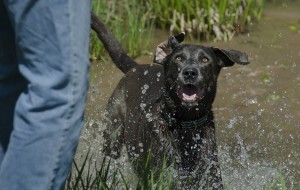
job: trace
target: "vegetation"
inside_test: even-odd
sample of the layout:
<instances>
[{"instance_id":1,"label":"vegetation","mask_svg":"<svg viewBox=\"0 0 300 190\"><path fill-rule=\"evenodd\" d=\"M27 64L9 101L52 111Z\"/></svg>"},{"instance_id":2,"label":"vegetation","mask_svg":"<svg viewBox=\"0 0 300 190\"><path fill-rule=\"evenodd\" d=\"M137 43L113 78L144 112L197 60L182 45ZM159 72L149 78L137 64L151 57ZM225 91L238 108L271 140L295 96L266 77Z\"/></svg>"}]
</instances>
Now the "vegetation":
<instances>
[{"instance_id":1,"label":"vegetation","mask_svg":"<svg viewBox=\"0 0 300 190\"><path fill-rule=\"evenodd\" d=\"M149 5L156 16L155 21L157 25L163 28L169 27L171 32L186 31L192 39L217 40L230 40L233 36L236 29L241 29L236 27L239 27L248 24L254 19L259 19L261 16L265 1L263 0L250 0L246 1L242 0L205 0L201 1L197 0L184 1L172 0L166 0L162 1L158 0L149 0Z\"/></svg>"},{"instance_id":2,"label":"vegetation","mask_svg":"<svg viewBox=\"0 0 300 190\"><path fill-rule=\"evenodd\" d=\"M236 32L243 32L246 25L250 23L254 20L260 19L265 2L265 0L200 0L147 0L125 0L121 1L113 0L93 0L93 11L108 25L122 45L131 56L135 57L143 54L151 38L154 27L170 30L171 33L175 33L185 31L190 38L194 40L230 40ZM92 34L91 41L91 57L96 59L103 49L95 34Z\"/></svg>"},{"instance_id":3,"label":"vegetation","mask_svg":"<svg viewBox=\"0 0 300 190\"><path fill-rule=\"evenodd\" d=\"M112 166L113 165L110 159L107 162L107 158L103 158L100 168L97 166L92 167L92 160L88 153L80 167L74 161L73 164L74 169L69 174L65 187L65 190L92 190L90 189L104 190L123 189L128 190L133 188L139 190L150 190L155 189L159 190L166 189L171 189L172 178L173 172L167 169L165 161L159 175L160 176L155 176L153 172L150 167L151 158L152 157L148 156L147 161L142 173L142 177L137 181L134 187L132 180L130 183L119 169Z\"/></svg>"},{"instance_id":4,"label":"vegetation","mask_svg":"<svg viewBox=\"0 0 300 190\"><path fill-rule=\"evenodd\" d=\"M131 189L142 190L170 190L172 189L171 185L173 181L172 174L173 176L173 171L166 167L166 163L164 163L159 176L155 177L153 172L150 167L151 158L148 155L147 162L142 173L142 177L134 183L133 181L129 181L118 168L113 166L111 159L104 158L99 166L93 164L92 157L88 153L80 167L73 161L73 169L69 175L65 186L65 190L107 190L122 189L127 190ZM267 184L263 189L270 190L285 190L289 189L288 182L284 179L283 175L279 175L271 184ZM225 186L225 189L237 189L232 187L224 182ZM296 190L300 190L300 184L294 189Z\"/></svg>"},{"instance_id":5,"label":"vegetation","mask_svg":"<svg viewBox=\"0 0 300 190\"><path fill-rule=\"evenodd\" d=\"M126 0L122 1L114 0L106 1L108 0L93 0L93 11L100 17L103 22L107 24L122 45L131 56L135 57L143 54L148 44L151 37L153 26L153 19L150 19L151 16L149 11L146 6L141 6L140 4L141 0ZM91 57L96 59L103 50L103 46L97 37L95 33L92 33L90 47Z\"/></svg>"}]
</instances>

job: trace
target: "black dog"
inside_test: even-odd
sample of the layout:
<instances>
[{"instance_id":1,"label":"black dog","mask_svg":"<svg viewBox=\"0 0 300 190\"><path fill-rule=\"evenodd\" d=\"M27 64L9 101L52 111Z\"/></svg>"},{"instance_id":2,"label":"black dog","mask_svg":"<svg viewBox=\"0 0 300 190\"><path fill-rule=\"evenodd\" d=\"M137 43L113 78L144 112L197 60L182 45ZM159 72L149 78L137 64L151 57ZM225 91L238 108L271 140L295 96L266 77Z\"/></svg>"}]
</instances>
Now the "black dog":
<instances>
[{"instance_id":1,"label":"black dog","mask_svg":"<svg viewBox=\"0 0 300 190\"><path fill-rule=\"evenodd\" d=\"M124 52L113 35L106 29L105 25L92 14L92 27L97 33L115 63L125 74L117 86L109 100L107 107L108 118L109 122L104 134L106 140L105 147L106 154L114 158L118 158L123 144L125 145L130 159L134 164L135 172L140 176L146 163L147 157L151 156L151 167L154 171L160 169L165 160L168 166L174 167L177 184L177 188L184 189L196 188L201 189L208 187L212 189L223 189L216 144L214 118L212 110L212 104L216 94L217 78L222 67L233 66L235 62L244 65L249 63L246 53L238 51L196 45L180 44L184 37L183 33L172 37L158 46L154 62L158 64L139 65Z\"/></svg>"}]
</instances>

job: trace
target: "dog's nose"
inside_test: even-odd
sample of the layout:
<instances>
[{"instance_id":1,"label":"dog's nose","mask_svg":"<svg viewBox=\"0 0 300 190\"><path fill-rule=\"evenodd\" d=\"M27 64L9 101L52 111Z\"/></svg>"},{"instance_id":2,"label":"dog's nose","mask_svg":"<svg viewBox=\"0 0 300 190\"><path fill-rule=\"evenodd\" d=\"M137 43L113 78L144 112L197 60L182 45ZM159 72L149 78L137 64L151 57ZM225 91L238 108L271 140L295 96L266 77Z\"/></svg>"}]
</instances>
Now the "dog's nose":
<instances>
[{"instance_id":1,"label":"dog's nose","mask_svg":"<svg viewBox=\"0 0 300 190\"><path fill-rule=\"evenodd\" d=\"M197 77L198 75L198 70L196 68L186 67L188 68L184 68L182 72L183 75L185 79L193 79Z\"/></svg>"}]
</instances>

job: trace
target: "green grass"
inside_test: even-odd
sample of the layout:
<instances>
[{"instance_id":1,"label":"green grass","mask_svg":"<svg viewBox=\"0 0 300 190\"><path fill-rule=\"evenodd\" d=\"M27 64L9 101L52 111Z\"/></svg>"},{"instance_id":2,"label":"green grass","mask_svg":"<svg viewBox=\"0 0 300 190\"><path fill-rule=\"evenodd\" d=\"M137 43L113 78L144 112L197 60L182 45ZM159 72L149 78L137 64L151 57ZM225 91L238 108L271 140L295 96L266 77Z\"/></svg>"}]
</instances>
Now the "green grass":
<instances>
[{"instance_id":1,"label":"green grass","mask_svg":"<svg viewBox=\"0 0 300 190\"><path fill-rule=\"evenodd\" d=\"M288 189L286 185L286 183L282 175L280 175L277 180L270 185L265 189L270 190L274 190L274 189L278 190L276 189L281 190L286 190Z\"/></svg>"},{"instance_id":2,"label":"green grass","mask_svg":"<svg viewBox=\"0 0 300 190\"><path fill-rule=\"evenodd\" d=\"M112 168L111 164L111 160L106 161L108 159L104 158L100 167L100 168L95 164L92 168L92 164L91 157L90 158L88 153L80 167L75 163L77 162L73 162L73 168L70 173L67 179L65 187L65 190L84 190L97 189L101 190L108 189L113 189L117 187L120 183L120 179L118 179L117 175L119 171L119 170Z\"/></svg>"},{"instance_id":3,"label":"green grass","mask_svg":"<svg viewBox=\"0 0 300 190\"><path fill-rule=\"evenodd\" d=\"M80 167L73 161L73 168L68 177L65 186L65 190L106 190L123 189L127 190L131 189L142 190L171 190L173 181L173 171L172 166L168 168L165 161L162 165L162 169L158 172L158 176L153 172L153 168L150 167L152 157L148 155L146 163L142 171L141 176L135 183L123 174L120 169L112 165L112 160L107 158L103 158L102 162L98 165L92 161L92 156L88 152ZM271 183L266 185L263 189L268 190L287 190L291 189L288 182L284 177L282 173L281 175ZM229 184L224 184L224 188L229 190L234 188ZM298 183L298 186L293 189L295 190L300 190L300 183Z\"/></svg>"},{"instance_id":4,"label":"green grass","mask_svg":"<svg viewBox=\"0 0 300 190\"><path fill-rule=\"evenodd\" d=\"M157 173L159 173L158 177L150 166L151 160L150 152L146 162L146 163L142 171L141 178L137 181L135 186L132 186L133 182L128 180L121 171L121 170L113 166L111 159L103 158L102 162L100 166L93 165L92 157L88 153L83 161L82 165L79 167L74 160L73 164L73 168L70 173L66 181L65 190L92 190L90 189L104 190L123 189L127 190L131 189L142 190L150 190L154 189L159 190L163 190L171 189L173 172L173 171L166 167L166 162L163 163L162 169Z\"/></svg>"},{"instance_id":5,"label":"green grass","mask_svg":"<svg viewBox=\"0 0 300 190\"><path fill-rule=\"evenodd\" d=\"M236 25L244 26L250 23L254 20L259 20L262 15L263 9L265 5L265 0L200 0L150 0L146 1L142 0L125 0L121 1L115 0L93 0L92 9L109 27L113 32L124 48L128 52L130 56L135 57L139 56L146 51L152 34L155 27L164 29L174 33L185 31L191 40L222 40L226 41L231 39L234 35ZM104 53L102 45L92 31L90 50L92 59L100 58L98 56Z\"/></svg>"},{"instance_id":6,"label":"green grass","mask_svg":"<svg viewBox=\"0 0 300 190\"><path fill-rule=\"evenodd\" d=\"M200 0L192 0L188 1L182 0L148 0L149 7L155 16L155 20L156 26L163 28L168 28L174 33L183 31L187 32L192 39L217 40L229 40L233 37L234 31L234 25L238 24L242 25L246 25L254 20L259 20L261 16L265 4L265 0L250 0L246 1L242 0Z\"/></svg>"},{"instance_id":7,"label":"green grass","mask_svg":"<svg viewBox=\"0 0 300 190\"><path fill-rule=\"evenodd\" d=\"M300 190L300 183L299 181L295 184L299 184L295 187L291 188L289 184L288 186L288 181L284 178L283 174L281 174L276 178L278 179L275 179L273 183L270 184L263 189L268 190ZM279 173L281 173L280 171Z\"/></svg>"},{"instance_id":8,"label":"green grass","mask_svg":"<svg viewBox=\"0 0 300 190\"><path fill-rule=\"evenodd\" d=\"M126 0L122 1L114 0L106 1L108 0L92 0L92 8L93 12L97 14L102 21L107 25L114 34L124 49L128 52L131 57L136 57L144 53L147 48L150 39L153 31L153 20L149 18L150 14L146 6L140 6L140 0ZM90 46L90 50L91 58L95 59L99 58L99 55L103 53L104 48L94 32L92 32L91 37Z\"/></svg>"}]
</instances>

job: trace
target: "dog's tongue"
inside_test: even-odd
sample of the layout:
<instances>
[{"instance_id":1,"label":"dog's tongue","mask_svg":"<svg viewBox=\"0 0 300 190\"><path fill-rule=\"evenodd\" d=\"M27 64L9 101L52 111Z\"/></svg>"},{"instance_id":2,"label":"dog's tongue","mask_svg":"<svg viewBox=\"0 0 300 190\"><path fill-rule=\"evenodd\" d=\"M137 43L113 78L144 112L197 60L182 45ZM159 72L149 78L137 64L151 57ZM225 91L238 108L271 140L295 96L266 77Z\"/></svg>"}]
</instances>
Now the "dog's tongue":
<instances>
[{"instance_id":1,"label":"dog's tongue","mask_svg":"<svg viewBox=\"0 0 300 190\"><path fill-rule=\"evenodd\" d=\"M184 93L182 94L183 96L183 100L186 101L195 101L197 97L197 95L196 94L188 95Z\"/></svg>"}]
</instances>

